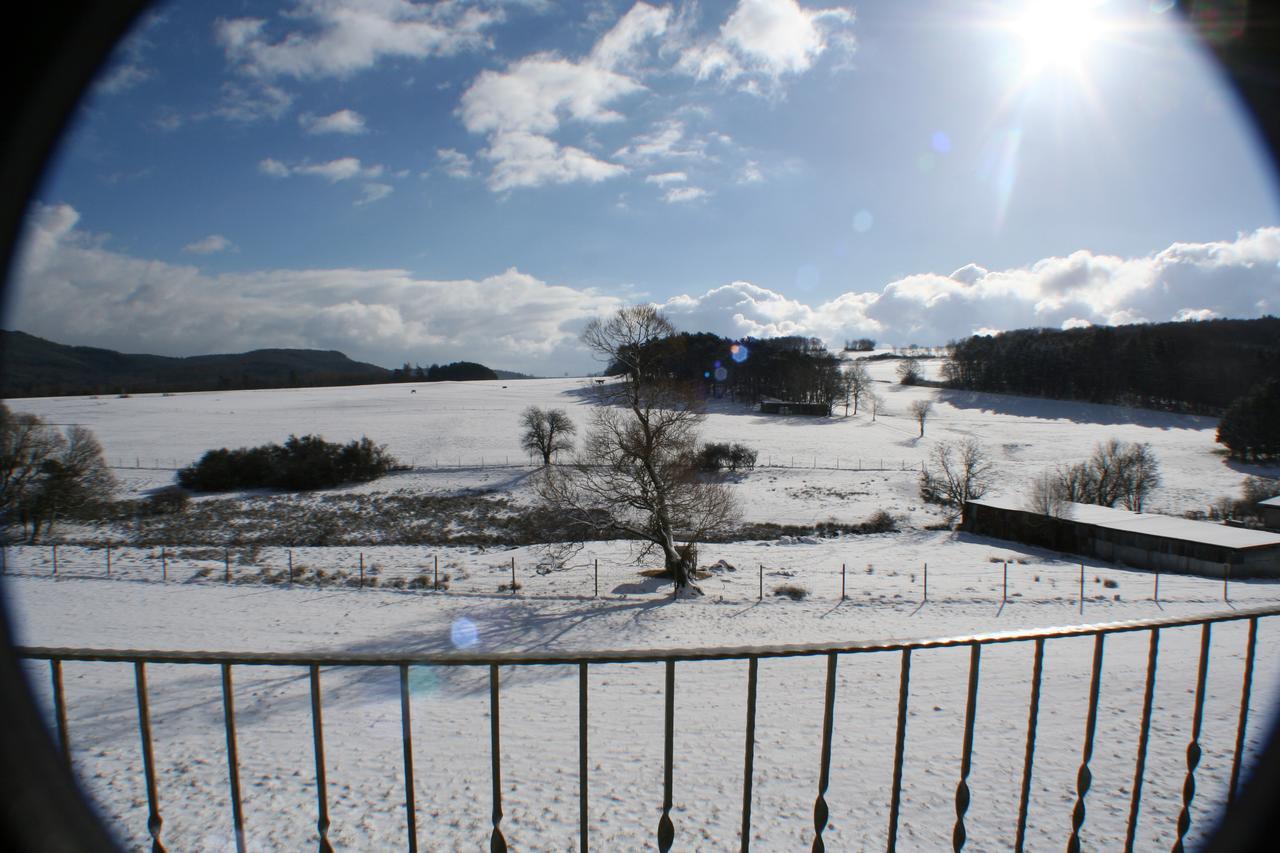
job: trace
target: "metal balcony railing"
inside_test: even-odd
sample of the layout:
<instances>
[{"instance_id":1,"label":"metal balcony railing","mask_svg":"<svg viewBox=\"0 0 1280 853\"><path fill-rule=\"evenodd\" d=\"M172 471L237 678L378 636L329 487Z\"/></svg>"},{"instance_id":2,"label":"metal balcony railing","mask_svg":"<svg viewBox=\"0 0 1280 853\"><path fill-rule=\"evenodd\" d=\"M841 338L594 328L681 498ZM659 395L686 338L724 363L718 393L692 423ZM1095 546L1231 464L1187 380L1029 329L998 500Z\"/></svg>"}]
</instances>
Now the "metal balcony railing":
<instances>
[{"instance_id":1,"label":"metal balcony railing","mask_svg":"<svg viewBox=\"0 0 1280 853\"><path fill-rule=\"evenodd\" d=\"M1215 624L1248 620L1238 719L1227 796L1228 809L1239 786L1253 676L1258 620L1280 615L1280 607L1272 606L1201 615L903 641L725 647L650 651L600 651L572 654L547 653L343 654L235 653L21 647L19 657L50 662L55 735L70 767L66 704L61 669L66 661L132 663L149 814L147 825L153 852L164 851L147 690L147 664L215 665L220 666L232 821L238 851L246 848L232 679L234 667L301 667L309 673L319 851L331 851L320 669L335 667L397 668L399 672L408 850L416 852L418 841L410 715L409 667L488 667L492 804L490 850L505 851L501 775L500 675L504 668L573 665L578 673L578 785L580 850L588 851L590 806L588 763L589 670L594 666L625 663L661 663L665 668L665 729L662 813L656 829L657 847L667 852L675 841L676 827L672 819L676 664L706 661L745 660L748 664L740 842L746 852L750 841L758 666L760 659L821 656L826 660L821 747L813 812L813 851L822 851L830 811L825 797L830 779L837 668L842 655L899 653L900 669L892 784L889 796L887 850L896 850L913 653L960 646L970 649L961 765L954 796L953 848L958 852L966 842L966 814L970 800L969 782L983 647L996 644L1031 643L1034 647L1019 809L1012 847L1023 850L1035 755L1045 643L1066 638L1094 638L1087 716L1067 849L1078 852L1086 817L1105 642L1109 635L1146 631L1149 636L1144 695L1124 849L1132 851L1140 812L1161 634L1165 629L1200 627L1200 641L1194 706L1174 851L1180 851L1190 826L1210 652L1211 629Z\"/></svg>"}]
</instances>

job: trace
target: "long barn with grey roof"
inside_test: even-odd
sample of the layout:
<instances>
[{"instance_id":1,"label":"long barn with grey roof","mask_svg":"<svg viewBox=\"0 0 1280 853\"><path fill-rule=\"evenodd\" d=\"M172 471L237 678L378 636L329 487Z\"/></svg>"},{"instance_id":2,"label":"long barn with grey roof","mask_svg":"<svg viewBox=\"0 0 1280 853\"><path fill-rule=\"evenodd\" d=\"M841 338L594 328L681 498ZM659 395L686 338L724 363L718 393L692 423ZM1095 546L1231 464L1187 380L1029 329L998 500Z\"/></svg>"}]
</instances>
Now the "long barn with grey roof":
<instances>
[{"instance_id":1,"label":"long barn with grey roof","mask_svg":"<svg viewBox=\"0 0 1280 853\"><path fill-rule=\"evenodd\" d=\"M972 533L1025 543L1151 570L1221 577L1226 571L1233 577L1280 577L1280 534L1164 515L1135 512L1086 504L1066 503L1060 516L1050 516L1028 508L1024 503L1007 499L985 499L966 502L962 528Z\"/></svg>"}]
</instances>

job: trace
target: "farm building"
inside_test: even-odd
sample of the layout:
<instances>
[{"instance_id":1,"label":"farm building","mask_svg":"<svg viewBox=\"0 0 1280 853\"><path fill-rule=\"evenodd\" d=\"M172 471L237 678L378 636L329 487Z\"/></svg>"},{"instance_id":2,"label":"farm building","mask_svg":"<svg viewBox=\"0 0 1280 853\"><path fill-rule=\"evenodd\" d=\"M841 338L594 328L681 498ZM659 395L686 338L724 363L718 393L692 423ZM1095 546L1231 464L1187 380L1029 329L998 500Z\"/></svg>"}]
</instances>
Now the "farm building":
<instances>
[{"instance_id":1,"label":"farm building","mask_svg":"<svg viewBox=\"0 0 1280 853\"><path fill-rule=\"evenodd\" d=\"M1267 527L1273 529L1280 529L1280 496L1259 502L1263 523Z\"/></svg>"},{"instance_id":2,"label":"farm building","mask_svg":"<svg viewBox=\"0 0 1280 853\"><path fill-rule=\"evenodd\" d=\"M826 417L831 413L829 404L786 401L765 397L759 403L761 414L795 414Z\"/></svg>"},{"instance_id":3,"label":"farm building","mask_svg":"<svg viewBox=\"0 0 1280 853\"><path fill-rule=\"evenodd\" d=\"M988 499L966 502L962 527L965 531L1159 571L1222 577L1226 564L1232 577L1280 577L1280 534L1162 515L1139 513L1087 504L1067 503L1063 517L1050 516L1028 509L1024 503L1012 500Z\"/></svg>"}]
</instances>

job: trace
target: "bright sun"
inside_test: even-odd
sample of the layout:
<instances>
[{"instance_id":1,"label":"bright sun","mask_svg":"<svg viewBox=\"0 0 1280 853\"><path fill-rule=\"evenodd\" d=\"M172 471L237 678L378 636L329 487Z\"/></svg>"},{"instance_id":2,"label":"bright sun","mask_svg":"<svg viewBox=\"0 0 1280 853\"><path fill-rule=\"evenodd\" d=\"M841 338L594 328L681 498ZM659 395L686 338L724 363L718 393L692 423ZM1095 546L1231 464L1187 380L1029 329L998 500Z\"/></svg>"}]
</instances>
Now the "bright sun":
<instances>
[{"instance_id":1,"label":"bright sun","mask_svg":"<svg viewBox=\"0 0 1280 853\"><path fill-rule=\"evenodd\" d=\"M1051 69L1082 71L1083 62L1089 46L1101 35L1102 23L1095 11L1098 3L1090 0L1030 0L1022 12L1012 22L1012 30L1022 40L1024 70L1029 76Z\"/></svg>"}]
</instances>

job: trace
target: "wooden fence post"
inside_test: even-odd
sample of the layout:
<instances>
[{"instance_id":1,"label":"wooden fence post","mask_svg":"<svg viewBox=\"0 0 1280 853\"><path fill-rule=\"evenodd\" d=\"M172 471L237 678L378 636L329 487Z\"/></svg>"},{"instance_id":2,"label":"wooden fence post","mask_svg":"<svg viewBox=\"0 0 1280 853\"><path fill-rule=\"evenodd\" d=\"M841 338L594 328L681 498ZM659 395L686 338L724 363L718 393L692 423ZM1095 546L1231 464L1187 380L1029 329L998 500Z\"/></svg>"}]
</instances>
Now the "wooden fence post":
<instances>
[{"instance_id":1,"label":"wooden fence post","mask_svg":"<svg viewBox=\"0 0 1280 853\"><path fill-rule=\"evenodd\" d=\"M433 589L438 592L439 589L438 555L434 555L434 580Z\"/></svg>"},{"instance_id":2,"label":"wooden fence post","mask_svg":"<svg viewBox=\"0 0 1280 853\"><path fill-rule=\"evenodd\" d=\"M229 560L229 547L224 547L225 582L229 584L231 580L231 576Z\"/></svg>"},{"instance_id":3,"label":"wooden fence post","mask_svg":"<svg viewBox=\"0 0 1280 853\"><path fill-rule=\"evenodd\" d=\"M922 602L927 601L928 589L928 573L927 562L925 562L923 566L923 595Z\"/></svg>"},{"instance_id":4,"label":"wooden fence post","mask_svg":"<svg viewBox=\"0 0 1280 853\"><path fill-rule=\"evenodd\" d=\"M1003 562L1003 580L1002 601L1002 605L1007 603L1007 589L1008 567L1007 560Z\"/></svg>"},{"instance_id":5,"label":"wooden fence post","mask_svg":"<svg viewBox=\"0 0 1280 853\"><path fill-rule=\"evenodd\" d=\"M52 548L52 573L55 578L58 572L57 545L53 543Z\"/></svg>"},{"instance_id":6,"label":"wooden fence post","mask_svg":"<svg viewBox=\"0 0 1280 853\"><path fill-rule=\"evenodd\" d=\"M161 558L162 556L162 582L167 580L167 552L165 546L162 545Z\"/></svg>"},{"instance_id":7,"label":"wooden fence post","mask_svg":"<svg viewBox=\"0 0 1280 853\"><path fill-rule=\"evenodd\" d=\"M842 601L846 599L846 564L842 562L841 575L841 599Z\"/></svg>"},{"instance_id":8,"label":"wooden fence post","mask_svg":"<svg viewBox=\"0 0 1280 853\"><path fill-rule=\"evenodd\" d=\"M516 590L515 559L513 555L511 559L511 592L514 596Z\"/></svg>"},{"instance_id":9,"label":"wooden fence post","mask_svg":"<svg viewBox=\"0 0 1280 853\"><path fill-rule=\"evenodd\" d=\"M1158 569L1155 572L1153 596L1153 602L1158 603L1159 585L1159 581L1160 573Z\"/></svg>"},{"instance_id":10,"label":"wooden fence post","mask_svg":"<svg viewBox=\"0 0 1280 853\"><path fill-rule=\"evenodd\" d=\"M1082 615L1083 611L1084 585L1084 564L1080 563L1079 598L1079 611Z\"/></svg>"},{"instance_id":11,"label":"wooden fence post","mask_svg":"<svg viewBox=\"0 0 1280 853\"><path fill-rule=\"evenodd\" d=\"M359 558L359 588L362 589L364 584L364 566L363 553L360 551Z\"/></svg>"},{"instance_id":12,"label":"wooden fence post","mask_svg":"<svg viewBox=\"0 0 1280 853\"><path fill-rule=\"evenodd\" d=\"M763 564L760 564L759 571L759 600L762 601L763 599Z\"/></svg>"},{"instance_id":13,"label":"wooden fence post","mask_svg":"<svg viewBox=\"0 0 1280 853\"><path fill-rule=\"evenodd\" d=\"M111 578L111 546L109 542L106 545L106 567L107 577Z\"/></svg>"},{"instance_id":14,"label":"wooden fence post","mask_svg":"<svg viewBox=\"0 0 1280 853\"><path fill-rule=\"evenodd\" d=\"M599 562L597 557L594 562L594 592L593 597L598 598L598 566Z\"/></svg>"},{"instance_id":15,"label":"wooden fence post","mask_svg":"<svg viewBox=\"0 0 1280 853\"><path fill-rule=\"evenodd\" d=\"M294 573L293 562L292 549L288 549L288 563L289 583L292 584L294 580Z\"/></svg>"}]
</instances>

